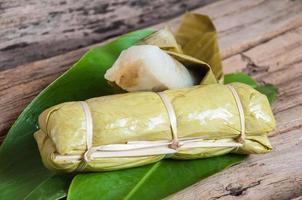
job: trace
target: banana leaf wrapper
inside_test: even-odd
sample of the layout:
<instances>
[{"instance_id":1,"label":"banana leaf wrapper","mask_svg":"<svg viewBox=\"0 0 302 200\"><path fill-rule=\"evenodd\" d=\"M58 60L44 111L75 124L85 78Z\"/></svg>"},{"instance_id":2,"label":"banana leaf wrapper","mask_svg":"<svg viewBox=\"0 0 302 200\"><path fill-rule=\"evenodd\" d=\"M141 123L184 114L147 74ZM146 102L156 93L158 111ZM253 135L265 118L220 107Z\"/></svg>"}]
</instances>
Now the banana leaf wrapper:
<instances>
[{"instance_id":1,"label":"banana leaf wrapper","mask_svg":"<svg viewBox=\"0 0 302 200\"><path fill-rule=\"evenodd\" d=\"M205 62L211 67L211 70L216 78L220 83L223 83L223 66L221 60L217 36L216 29L213 23L209 17L205 15L201 15L195 13L187 12L181 20L180 26L179 27L175 34L175 37L178 44L181 47L184 54L196 58Z\"/></svg>"},{"instance_id":2,"label":"banana leaf wrapper","mask_svg":"<svg viewBox=\"0 0 302 200\"><path fill-rule=\"evenodd\" d=\"M167 27L159 30L142 40L138 44L156 45L182 64L195 75L200 84L211 84L219 82L223 83L223 69L220 57L215 27L208 16L187 12L182 18L181 24L176 32L174 33ZM120 91L124 91L114 82L107 81ZM134 77L130 82L135 85L136 80ZM162 88L170 88L163 85Z\"/></svg>"},{"instance_id":3,"label":"banana leaf wrapper","mask_svg":"<svg viewBox=\"0 0 302 200\"><path fill-rule=\"evenodd\" d=\"M145 44L156 45L182 63L186 66L186 63L181 61L190 60L190 57L197 59L210 67L212 69L209 71L221 84L223 81L223 67L220 54L218 42L216 29L212 21L208 16L190 12L188 12L182 17L180 25L175 33L173 33L168 26L156 32L143 40L140 44ZM178 59L183 55L185 56L181 59ZM179 56L175 56L176 53Z\"/></svg>"},{"instance_id":4,"label":"banana leaf wrapper","mask_svg":"<svg viewBox=\"0 0 302 200\"><path fill-rule=\"evenodd\" d=\"M272 148L266 134L274 129L275 121L267 97L247 85L235 82L232 86L240 100L245 119L244 141L241 145L238 141L242 133L242 124L238 107L238 103L227 85L216 84L195 86L190 88L164 91L174 109L177 125L178 138L180 142L194 138L208 145L201 147L180 148L175 149L168 147L173 152L165 154L156 153L156 147L148 149L150 155L126 157L114 152L112 157L94 157L88 160L83 159L88 148L87 139L87 117L80 102L67 102L52 107L44 111L39 118L39 124L40 128L34 135L37 142L44 165L51 170L68 172L77 171L108 171L144 165L158 161L165 158L178 159L193 159L211 157L228 153L257 154L269 152ZM120 144L125 146L124 152L128 152L125 145L139 143L155 144L160 141L169 141L173 140L170 117L165 105L159 95L153 92L134 92L94 98L85 101L89 108L91 115L93 128L92 147ZM240 146L218 146L220 142L231 144L240 144Z\"/></svg>"}]
</instances>

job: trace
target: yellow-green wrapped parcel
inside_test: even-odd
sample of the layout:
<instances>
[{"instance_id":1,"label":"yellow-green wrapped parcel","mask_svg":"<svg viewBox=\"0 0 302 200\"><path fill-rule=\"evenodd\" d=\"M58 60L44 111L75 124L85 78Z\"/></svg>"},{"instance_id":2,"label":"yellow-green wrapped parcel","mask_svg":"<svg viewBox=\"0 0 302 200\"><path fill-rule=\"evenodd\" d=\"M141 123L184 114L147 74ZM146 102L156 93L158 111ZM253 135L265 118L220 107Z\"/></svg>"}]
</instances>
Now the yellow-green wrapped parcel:
<instances>
[{"instance_id":1,"label":"yellow-green wrapped parcel","mask_svg":"<svg viewBox=\"0 0 302 200\"><path fill-rule=\"evenodd\" d=\"M158 161L164 158L181 159L192 159L210 157L232 152L242 154L265 153L271 150L271 146L266 135L275 128L275 121L267 97L247 85L235 82L232 87L238 95L244 114L244 141L237 141L242 135L242 124L238 104L229 86L220 84L202 85L189 88L164 91L164 95L168 98L172 105L176 116L179 145L176 149L169 146L172 139L170 120L170 115L168 115L167 108L159 94L152 92L137 92L120 94L89 99L84 102L67 102L52 107L44 111L39 118L40 129L34 135L39 147L42 159L46 167L52 170L69 172L74 171L100 171L113 170L138 166ZM91 145L94 150L87 160L86 154L89 147L88 140L88 123L91 123L92 134ZM135 147L134 155L127 156L128 147ZM91 121L87 118L87 109L89 110ZM160 153L162 148L165 148L165 154ZM136 150L141 153L135 155ZM144 149L144 145L149 147Z\"/></svg>"}]
</instances>

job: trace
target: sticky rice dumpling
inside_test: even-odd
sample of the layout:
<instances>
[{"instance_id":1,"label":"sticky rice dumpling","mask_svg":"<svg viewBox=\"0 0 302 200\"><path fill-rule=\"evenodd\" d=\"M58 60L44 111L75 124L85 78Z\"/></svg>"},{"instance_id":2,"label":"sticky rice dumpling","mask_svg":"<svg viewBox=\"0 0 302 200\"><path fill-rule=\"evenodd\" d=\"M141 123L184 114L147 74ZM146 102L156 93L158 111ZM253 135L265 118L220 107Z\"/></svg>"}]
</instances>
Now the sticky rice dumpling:
<instances>
[{"instance_id":1,"label":"sticky rice dumpling","mask_svg":"<svg viewBox=\"0 0 302 200\"><path fill-rule=\"evenodd\" d=\"M123 51L111 68L107 70L105 77L108 81L113 82L126 91L162 91L166 89L172 89L188 87L198 84L198 80L191 71L188 70L185 66L155 45L135 45Z\"/></svg>"},{"instance_id":2,"label":"sticky rice dumpling","mask_svg":"<svg viewBox=\"0 0 302 200\"><path fill-rule=\"evenodd\" d=\"M265 95L244 84L235 83L231 85L212 84L172 90L167 90L163 92L138 92L99 97L83 101L66 102L49 108L42 113L39 118L39 128L35 135L43 162L48 169L69 172L77 170L82 171L105 171L133 167L152 163L167 157L175 159L192 159L210 157L225 154L230 152L244 154L269 152L272 148L266 135L275 128L275 121L268 101Z\"/></svg>"}]
</instances>

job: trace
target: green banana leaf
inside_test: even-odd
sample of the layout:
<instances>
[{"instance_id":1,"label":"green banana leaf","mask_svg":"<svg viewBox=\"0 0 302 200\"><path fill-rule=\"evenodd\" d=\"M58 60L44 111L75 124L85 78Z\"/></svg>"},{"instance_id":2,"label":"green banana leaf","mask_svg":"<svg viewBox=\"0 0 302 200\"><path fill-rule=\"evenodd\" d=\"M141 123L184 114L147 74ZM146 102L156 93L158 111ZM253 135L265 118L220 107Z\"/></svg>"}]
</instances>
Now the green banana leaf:
<instances>
[{"instance_id":1,"label":"green banana leaf","mask_svg":"<svg viewBox=\"0 0 302 200\"><path fill-rule=\"evenodd\" d=\"M234 82L240 82L249 85L257 90L263 94L264 94L267 96L268 100L270 103L271 105L277 98L278 91L277 87L271 84L260 84L250 76L246 74L241 72L236 72L238 73L230 73L225 75L224 78L224 84L226 84Z\"/></svg>"},{"instance_id":2,"label":"green banana leaf","mask_svg":"<svg viewBox=\"0 0 302 200\"><path fill-rule=\"evenodd\" d=\"M147 29L130 33L104 46L89 50L73 67L38 95L22 113L10 130L5 140L0 148L0 199L57 199L66 196L66 190L72 177L68 177L50 172L42 165L37 146L34 141L33 134L37 129L37 119L39 114L45 109L56 104L67 101L76 100L83 100L97 96L105 95L114 93L116 90L109 86L103 77L105 72L113 63L117 58L121 51L137 43L155 31L151 29ZM139 182L144 183L138 190L126 195L132 198L144 191L152 189L152 193L157 194L153 199L160 198L166 196L187 186L226 167L238 162L244 158L240 156L227 155L225 156L203 160L189 161L164 161L151 165L140 168L131 169L130 179L140 180ZM85 174L77 175L70 191L70 198L77 198L77 188L78 176L84 182L99 180L95 177L110 176L115 176L120 182L127 182L127 171L119 171L115 172ZM205 57L205 61L221 67L221 63L220 59L217 55L217 51L212 49L218 45L207 45L208 48L203 48L202 51L214 52L216 62L209 56ZM177 179L175 187L169 187L167 182L161 188L159 184L162 180L161 173L170 174L170 177L174 177L173 182ZM121 192L130 190L122 187L116 188L111 181L103 182L101 177L98 186L101 187L110 187ZM80 191L86 194L91 192L97 195L100 188L96 187L89 188L85 187L86 191ZM207 26L201 30L206 32L208 27L212 35L213 29L212 23L207 22ZM216 66L216 77L222 77ZM154 170L155 173L153 179L147 179ZM211 44L217 44L216 38L213 38ZM199 55L193 55L194 51L191 56L201 59ZM139 177L138 173L142 173ZM170 181L170 186L173 186Z\"/></svg>"},{"instance_id":3,"label":"green banana leaf","mask_svg":"<svg viewBox=\"0 0 302 200\"><path fill-rule=\"evenodd\" d=\"M155 164L149 165L143 167L135 168L113 172L95 173L77 175L72 182L68 194L68 200L86 199L93 200L113 200L111 199L136 200L140 199L151 200L161 199L194 183L201 179L209 176L219 171L240 161L246 157L242 155L229 154L227 155L211 158L188 161L164 160Z\"/></svg>"},{"instance_id":4,"label":"green banana leaf","mask_svg":"<svg viewBox=\"0 0 302 200\"><path fill-rule=\"evenodd\" d=\"M64 175L55 175L46 180L39 185L27 195L24 199L29 200L41 200L56 199L60 199L66 197L66 192L68 189L71 181L73 177L71 174L70 176Z\"/></svg>"},{"instance_id":5,"label":"green banana leaf","mask_svg":"<svg viewBox=\"0 0 302 200\"><path fill-rule=\"evenodd\" d=\"M225 75L224 78L224 83L226 84L234 82L239 82L247 84L254 88L256 88L258 84L253 78L246 74L241 72L237 72L239 73L230 73Z\"/></svg>"},{"instance_id":6,"label":"green banana leaf","mask_svg":"<svg viewBox=\"0 0 302 200\"><path fill-rule=\"evenodd\" d=\"M46 185L50 186L60 184L62 180L50 178L55 174L49 171L42 165L40 156L32 134L37 130L37 123L38 115L45 109L56 104L73 100L83 100L97 96L111 94L115 91L108 85L103 77L105 72L113 63L117 58L122 50L128 48L155 31L151 29L147 29L127 34L105 46L92 49L85 54L73 67L38 95L22 113L10 130L0 149L0 199L23 199L31 196L33 192L41 186Z\"/></svg>"},{"instance_id":7,"label":"green banana leaf","mask_svg":"<svg viewBox=\"0 0 302 200\"><path fill-rule=\"evenodd\" d=\"M271 105L277 98L278 91L277 87L271 84L266 84L264 85L258 85L255 89L262 93L266 95Z\"/></svg>"}]
</instances>

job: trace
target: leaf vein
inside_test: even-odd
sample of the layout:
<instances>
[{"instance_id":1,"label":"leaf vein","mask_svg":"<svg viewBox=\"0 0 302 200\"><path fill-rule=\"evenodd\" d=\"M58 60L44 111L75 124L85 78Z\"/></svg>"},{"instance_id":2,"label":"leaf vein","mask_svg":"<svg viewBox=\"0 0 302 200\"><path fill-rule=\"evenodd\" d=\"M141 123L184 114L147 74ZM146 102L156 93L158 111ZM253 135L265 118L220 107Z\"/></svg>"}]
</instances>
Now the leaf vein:
<instances>
[{"instance_id":1,"label":"leaf vein","mask_svg":"<svg viewBox=\"0 0 302 200\"><path fill-rule=\"evenodd\" d=\"M145 181L146 179L150 177L153 172L161 165L161 162L158 162L152 166L148 171L141 179L131 190L124 199L125 200L129 200L133 195Z\"/></svg>"}]
</instances>

